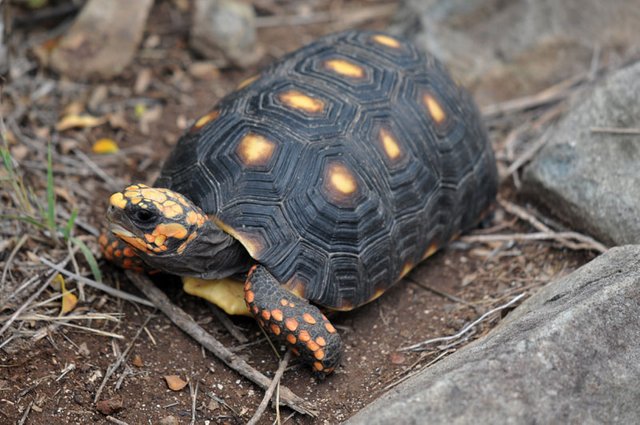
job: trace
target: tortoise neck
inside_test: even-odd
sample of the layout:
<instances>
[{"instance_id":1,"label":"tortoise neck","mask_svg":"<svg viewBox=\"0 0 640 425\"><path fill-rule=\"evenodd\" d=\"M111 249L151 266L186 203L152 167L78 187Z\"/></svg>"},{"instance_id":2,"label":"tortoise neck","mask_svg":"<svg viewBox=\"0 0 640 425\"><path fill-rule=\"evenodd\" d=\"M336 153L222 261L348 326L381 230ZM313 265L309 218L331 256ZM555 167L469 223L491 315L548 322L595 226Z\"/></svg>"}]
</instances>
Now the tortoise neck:
<instances>
[{"instance_id":1,"label":"tortoise neck","mask_svg":"<svg viewBox=\"0 0 640 425\"><path fill-rule=\"evenodd\" d=\"M190 260L192 267L197 274L194 276L206 279L218 279L231 276L248 270L253 261L248 253L241 243L225 232L210 220L207 220L205 224L199 229L198 235L195 239L187 256Z\"/></svg>"}]
</instances>

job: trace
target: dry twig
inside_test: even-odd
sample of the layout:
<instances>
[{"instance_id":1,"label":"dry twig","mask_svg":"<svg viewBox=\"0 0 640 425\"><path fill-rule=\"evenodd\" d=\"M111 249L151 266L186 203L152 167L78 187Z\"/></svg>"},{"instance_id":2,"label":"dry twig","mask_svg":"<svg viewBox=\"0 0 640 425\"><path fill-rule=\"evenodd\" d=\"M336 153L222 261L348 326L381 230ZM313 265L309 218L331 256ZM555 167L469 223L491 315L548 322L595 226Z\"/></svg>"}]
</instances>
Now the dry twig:
<instances>
[{"instance_id":1,"label":"dry twig","mask_svg":"<svg viewBox=\"0 0 640 425\"><path fill-rule=\"evenodd\" d=\"M271 382L268 378L251 366L228 349L200 326L186 313L181 309L173 304L163 292L159 289L145 276L131 272L127 272L128 277L134 285L150 299L156 307L164 313L173 323L203 346L232 369L264 389L268 388ZM318 413L310 404L293 393L290 389L283 387L282 392L284 404L300 413L315 417Z\"/></svg>"},{"instance_id":2,"label":"dry twig","mask_svg":"<svg viewBox=\"0 0 640 425\"><path fill-rule=\"evenodd\" d=\"M613 134L616 135L640 135L640 128L626 128L604 127L593 127L589 130L593 133Z\"/></svg>"},{"instance_id":3,"label":"dry twig","mask_svg":"<svg viewBox=\"0 0 640 425\"><path fill-rule=\"evenodd\" d=\"M138 330L136 334L130 342L125 350L116 360L113 364L108 367L103 380L97 390L94 399L94 404L98 401L101 394L108 380L111 376L120 366L126 359L131 349L138 338L153 316L155 312L149 314L142 325Z\"/></svg>"},{"instance_id":4,"label":"dry twig","mask_svg":"<svg viewBox=\"0 0 640 425\"><path fill-rule=\"evenodd\" d=\"M432 338L410 346L400 348L399 351L423 351L427 346L435 343L452 341L461 337L468 332L473 329L474 326L483 321L488 317L495 313L511 306L525 296L525 294L521 293L505 304L504 304L486 312L477 319L467 325L456 334L449 336Z\"/></svg>"},{"instance_id":5,"label":"dry twig","mask_svg":"<svg viewBox=\"0 0 640 425\"><path fill-rule=\"evenodd\" d=\"M291 351L288 350L285 355L281 360L279 366L269 387L266 391L264 396L261 402L253 416L246 425L256 425L260 419L267 407L269 402L270 401L277 386L279 386L280 381L283 374L291 357Z\"/></svg>"}]
</instances>

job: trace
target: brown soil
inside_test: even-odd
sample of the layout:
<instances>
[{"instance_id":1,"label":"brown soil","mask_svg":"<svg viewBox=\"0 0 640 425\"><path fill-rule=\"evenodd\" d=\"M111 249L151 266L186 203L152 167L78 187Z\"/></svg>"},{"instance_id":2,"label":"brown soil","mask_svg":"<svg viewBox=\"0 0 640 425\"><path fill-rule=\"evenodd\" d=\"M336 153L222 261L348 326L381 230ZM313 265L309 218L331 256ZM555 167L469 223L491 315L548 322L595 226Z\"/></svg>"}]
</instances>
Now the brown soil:
<instances>
[{"instance_id":1,"label":"brown soil","mask_svg":"<svg viewBox=\"0 0 640 425\"><path fill-rule=\"evenodd\" d=\"M49 323L32 320L10 330L16 336L0 350L0 423L15 423L25 417L25 424L83 423L111 423L92 401L107 369L131 341L149 315L154 315L136 342L127 361L109 380L100 398L123 406L110 415L129 424L157 423L171 415L181 424L190 423L192 414L191 390L196 390L196 423L244 423L252 416L264 392L229 369L173 325L166 317L145 307L123 301L86 287L86 296L76 310L122 314L118 323L97 320L83 325L124 336L120 340L66 327L51 327L45 337L34 342L29 336ZM333 424L345 420L406 375L428 364L443 351L436 349L424 353L400 352L401 347L431 338L453 334L483 313L524 292L530 293L553 278L567 274L594 256L588 253L569 251L551 243L496 243L492 245L470 245L458 242L423 263L380 299L356 311L331 316L346 342L343 364L333 375L321 382L294 361L281 382L317 407L319 415L314 419L281 408L282 421L292 424ZM109 126L65 132L55 145L57 154L65 155L64 142L72 143L110 175L124 181L153 182L164 158L180 134L185 122L202 114L241 80L256 70L223 70L214 80L199 79L187 72L194 59L185 48L189 14L174 7L176 2L157 2L147 27L146 40L159 35L159 45L144 50L118 80L106 83L108 95L99 102L102 107L122 111L127 125L118 131ZM74 101L85 103L102 83L75 85L38 68L32 71L34 79L50 78L55 87L34 103L18 122L23 132L37 138L63 115L63 109ZM94 174L79 178L61 164L54 165L59 201L69 207L78 206L81 219L99 229L109 191L105 182ZM264 64L318 35L340 29L339 23L262 29L259 36L270 50ZM59 262L66 252L53 250L36 231L15 258L3 294L44 268L32 258L45 254ZM161 284L172 299L229 348L239 345L213 317L206 303L182 293L176 281ZM234 318L234 322L253 343L237 352L254 367L271 377L279 362L253 320ZM39 193L45 184L43 169L29 164L42 159L42 152L20 152L20 140L12 143L12 154L22 157L26 179ZM0 268L4 265L20 233L31 231L23 223L5 222L0 228L3 239L15 241L0 248ZM149 124L149 134L143 133L134 116L135 103L162 106L159 119ZM530 229L499 209L487 226L499 226L500 234ZM91 154L91 144L102 136L117 140L122 151L109 157ZM100 262L106 283L136 294L121 272ZM137 96L130 91L143 69L152 70L151 88ZM276 15L295 13L294 2L255 1L264 10L271 4ZM191 384L180 391L169 390L163 376L178 375ZM498 313L476 329L470 341L484 334L501 319ZM47 28L23 28L22 43L42 34ZM21 304L15 301L0 308L3 321ZM335 7L373 6L373 1L348 1ZM269 406L260 423L274 423L275 409ZM382 29L387 17L357 25ZM23 100L18 95L3 110L4 117ZM506 183L501 190L502 197L514 200L512 187ZM493 127L496 137L513 123ZM56 317L58 304L49 304L47 313ZM44 300L57 293L52 287L37 300ZM95 237L87 241L95 249Z\"/></svg>"}]
</instances>

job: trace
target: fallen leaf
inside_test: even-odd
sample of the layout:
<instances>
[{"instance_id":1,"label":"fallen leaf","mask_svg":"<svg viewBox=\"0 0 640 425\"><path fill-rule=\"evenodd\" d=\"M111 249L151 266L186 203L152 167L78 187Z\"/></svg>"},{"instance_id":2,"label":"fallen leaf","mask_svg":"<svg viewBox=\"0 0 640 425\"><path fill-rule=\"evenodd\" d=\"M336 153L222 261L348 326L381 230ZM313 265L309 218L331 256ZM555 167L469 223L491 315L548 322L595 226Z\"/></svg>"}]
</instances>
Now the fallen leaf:
<instances>
[{"instance_id":1,"label":"fallen leaf","mask_svg":"<svg viewBox=\"0 0 640 425\"><path fill-rule=\"evenodd\" d=\"M141 94L145 92L149 88L153 75L151 69L147 68L143 68L139 73L136 79L134 86L134 94Z\"/></svg>"},{"instance_id":2,"label":"fallen leaf","mask_svg":"<svg viewBox=\"0 0 640 425\"><path fill-rule=\"evenodd\" d=\"M68 115L64 117L60 120L56 126L56 130L60 131L64 131L73 128L89 128L98 126L103 124L106 122L106 118L102 117L96 117L85 114L80 115Z\"/></svg>"},{"instance_id":3,"label":"fallen leaf","mask_svg":"<svg viewBox=\"0 0 640 425\"><path fill-rule=\"evenodd\" d=\"M101 400L96 403L96 409L101 413L105 415L110 415L116 413L124 408L124 405L122 397L118 396L113 397L113 398L105 400Z\"/></svg>"},{"instance_id":4,"label":"fallen leaf","mask_svg":"<svg viewBox=\"0 0 640 425\"><path fill-rule=\"evenodd\" d=\"M405 363L406 359L406 357L404 353L398 352L393 352L389 355L389 359L392 364L399 365Z\"/></svg>"},{"instance_id":5,"label":"fallen leaf","mask_svg":"<svg viewBox=\"0 0 640 425\"><path fill-rule=\"evenodd\" d=\"M139 354L135 354L132 360L132 364L136 367L141 368L139 367L143 367L143 362L141 357Z\"/></svg>"},{"instance_id":6,"label":"fallen leaf","mask_svg":"<svg viewBox=\"0 0 640 425\"><path fill-rule=\"evenodd\" d=\"M112 154L118 152L119 148L117 144L113 139L107 138L103 138L98 140L93 144L92 151L97 154Z\"/></svg>"},{"instance_id":7,"label":"fallen leaf","mask_svg":"<svg viewBox=\"0 0 640 425\"><path fill-rule=\"evenodd\" d=\"M59 281L62 295L62 304L61 308L60 315L66 314L74 310L77 304L78 300L76 295L67 290L65 285L65 281L62 275L58 274L55 279Z\"/></svg>"},{"instance_id":8,"label":"fallen leaf","mask_svg":"<svg viewBox=\"0 0 640 425\"><path fill-rule=\"evenodd\" d=\"M179 391L183 389L188 383L180 378L179 376L175 375L165 375L164 378L166 382L168 387L173 391Z\"/></svg>"},{"instance_id":9,"label":"fallen leaf","mask_svg":"<svg viewBox=\"0 0 640 425\"><path fill-rule=\"evenodd\" d=\"M199 79L208 81L216 79L220 77L220 72L218 67L214 63L210 62L194 62L189 66L188 70L191 75Z\"/></svg>"}]
</instances>

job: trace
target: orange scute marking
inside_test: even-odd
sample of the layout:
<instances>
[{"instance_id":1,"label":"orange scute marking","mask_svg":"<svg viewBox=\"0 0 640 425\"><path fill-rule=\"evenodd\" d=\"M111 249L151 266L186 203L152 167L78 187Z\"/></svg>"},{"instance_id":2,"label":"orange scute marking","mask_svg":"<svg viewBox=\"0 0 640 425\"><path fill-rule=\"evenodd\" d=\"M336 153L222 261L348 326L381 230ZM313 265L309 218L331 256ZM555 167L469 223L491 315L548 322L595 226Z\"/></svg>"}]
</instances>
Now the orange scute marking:
<instances>
[{"instance_id":1,"label":"orange scute marking","mask_svg":"<svg viewBox=\"0 0 640 425\"><path fill-rule=\"evenodd\" d=\"M214 120L219 116L220 112L216 110L213 111L201 117L195 122L194 127L194 128L199 129L206 125L208 123Z\"/></svg>"},{"instance_id":2,"label":"orange scute marking","mask_svg":"<svg viewBox=\"0 0 640 425\"><path fill-rule=\"evenodd\" d=\"M278 99L284 104L294 109L298 109L308 113L315 114L323 112L324 108L324 102L318 99L309 96L297 90L289 90L279 94Z\"/></svg>"},{"instance_id":3,"label":"orange scute marking","mask_svg":"<svg viewBox=\"0 0 640 425\"><path fill-rule=\"evenodd\" d=\"M237 89L239 90L246 87L258 79L259 75L255 75L245 79L238 84Z\"/></svg>"},{"instance_id":4,"label":"orange scute marking","mask_svg":"<svg viewBox=\"0 0 640 425\"><path fill-rule=\"evenodd\" d=\"M298 321L295 319L291 318L287 318L285 321L285 325L287 329L293 332L294 331L298 328Z\"/></svg>"},{"instance_id":5,"label":"orange scute marking","mask_svg":"<svg viewBox=\"0 0 640 425\"><path fill-rule=\"evenodd\" d=\"M364 69L360 66L354 63L344 59L332 59L327 61L323 64L327 69L341 75L353 78L362 78L365 74Z\"/></svg>"},{"instance_id":6,"label":"orange scute marking","mask_svg":"<svg viewBox=\"0 0 640 425\"><path fill-rule=\"evenodd\" d=\"M422 257L422 259L425 259L431 256L438 251L438 247L436 243L431 243L425 252Z\"/></svg>"},{"instance_id":7,"label":"orange scute marking","mask_svg":"<svg viewBox=\"0 0 640 425\"><path fill-rule=\"evenodd\" d=\"M270 326L270 328L273 334L278 335L280 335L281 331L281 330L277 325L272 323Z\"/></svg>"},{"instance_id":8,"label":"orange scute marking","mask_svg":"<svg viewBox=\"0 0 640 425\"><path fill-rule=\"evenodd\" d=\"M409 273L412 269L413 268L413 264L410 262L406 262L408 263L405 263L402 269L400 276L403 277Z\"/></svg>"},{"instance_id":9,"label":"orange scute marking","mask_svg":"<svg viewBox=\"0 0 640 425\"><path fill-rule=\"evenodd\" d=\"M396 159L400 156L402 152L400 146L396 140L388 130L381 128L379 136L383 146L384 150L388 157L392 160Z\"/></svg>"},{"instance_id":10,"label":"orange scute marking","mask_svg":"<svg viewBox=\"0 0 640 425\"><path fill-rule=\"evenodd\" d=\"M446 119L446 115L441 105L432 95L427 93L423 97L423 102L427 108L431 116L436 123L440 124Z\"/></svg>"},{"instance_id":11,"label":"orange scute marking","mask_svg":"<svg viewBox=\"0 0 640 425\"><path fill-rule=\"evenodd\" d=\"M256 165L264 165L268 163L272 156L276 147L275 143L258 134L249 133L243 137L237 147L236 151L243 164L251 166Z\"/></svg>"},{"instance_id":12,"label":"orange scute marking","mask_svg":"<svg viewBox=\"0 0 640 425\"><path fill-rule=\"evenodd\" d=\"M383 34L377 34L372 37L372 40L377 43L388 47L395 48L399 48L400 46L400 42L394 38Z\"/></svg>"},{"instance_id":13,"label":"orange scute marking","mask_svg":"<svg viewBox=\"0 0 640 425\"><path fill-rule=\"evenodd\" d=\"M303 315L303 319L306 323L311 324L315 324L316 322L315 318L308 313L304 313Z\"/></svg>"},{"instance_id":14,"label":"orange scute marking","mask_svg":"<svg viewBox=\"0 0 640 425\"><path fill-rule=\"evenodd\" d=\"M281 321L283 320L283 313L282 311L278 309L275 309L271 311L271 314L274 320Z\"/></svg>"},{"instance_id":15,"label":"orange scute marking","mask_svg":"<svg viewBox=\"0 0 640 425\"><path fill-rule=\"evenodd\" d=\"M357 187L357 183L355 177L347 167L338 163L333 163L328 166L328 180L331 188L343 195L349 195L356 191Z\"/></svg>"}]
</instances>

